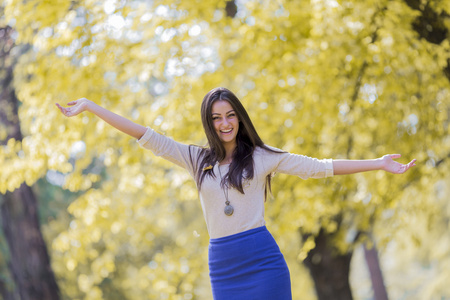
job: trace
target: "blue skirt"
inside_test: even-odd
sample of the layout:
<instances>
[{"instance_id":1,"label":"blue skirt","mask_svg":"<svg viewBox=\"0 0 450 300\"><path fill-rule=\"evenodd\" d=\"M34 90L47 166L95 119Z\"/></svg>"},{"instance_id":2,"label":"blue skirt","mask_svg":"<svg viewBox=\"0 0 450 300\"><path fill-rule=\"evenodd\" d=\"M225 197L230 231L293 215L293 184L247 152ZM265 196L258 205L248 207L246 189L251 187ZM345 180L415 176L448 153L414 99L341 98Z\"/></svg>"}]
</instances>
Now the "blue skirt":
<instances>
[{"instance_id":1,"label":"blue skirt","mask_svg":"<svg viewBox=\"0 0 450 300\"><path fill-rule=\"evenodd\" d=\"M210 239L209 250L209 265L212 290L214 300L266 300L292 300L291 287L289 270L282 254L274 239L265 226L264 226L229 236L215 239Z\"/></svg>"}]
</instances>

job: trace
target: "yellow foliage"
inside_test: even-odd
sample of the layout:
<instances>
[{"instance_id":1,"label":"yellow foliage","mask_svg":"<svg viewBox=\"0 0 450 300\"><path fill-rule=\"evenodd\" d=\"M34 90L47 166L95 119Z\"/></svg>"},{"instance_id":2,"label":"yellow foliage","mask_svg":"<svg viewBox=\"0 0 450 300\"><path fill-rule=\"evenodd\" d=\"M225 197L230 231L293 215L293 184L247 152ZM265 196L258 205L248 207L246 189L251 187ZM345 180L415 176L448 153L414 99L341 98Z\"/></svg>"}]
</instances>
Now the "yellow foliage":
<instances>
[{"instance_id":1,"label":"yellow foliage","mask_svg":"<svg viewBox=\"0 0 450 300\"><path fill-rule=\"evenodd\" d=\"M314 246L313 235L301 244L292 242L299 227L304 233L317 234L322 228L335 235L335 248L345 252L353 249L358 242L351 239L352 232L373 232L382 247L401 235L408 242L416 239L421 244L414 247L429 252L429 257L448 265L448 240L439 238L436 232L449 236L444 224L450 215L446 205L428 200L430 189L442 190L441 181L449 175L448 158L436 168L436 162L447 157L450 144L448 117L450 95L448 81L441 70L450 57L448 40L436 46L418 38L410 25L418 14L401 1L248 1L240 5L235 19L227 18L224 11L225 1L77 1L27 1L11 0L6 3L5 16L18 32L17 43L31 43L33 50L22 56L15 70L15 87L21 103L19 113L24 139L22 144L12 140L0 148L0 193L13 190L25 182L30 185L51 170L65 174L64 189L86 192L67 208L73 219L69 227L57 235L54 229L62 225L56 220L46 229L52 237L52 262L66 299L210 299L206 251L208 238L194 184L185 171L139 148L135 141L111 128L90 114L68 119L61 116L53 104L86 97L141 124L151 126L181 142L202 145L206 143L200 121L200 103L207 91L216 86L225 86L236 92L246 107L262 139L268 144L293 152L320 158L375 158L388 153L403 153L402 163L417 157L419 166L401 177L379 172L320 180L303 180L278 174L273 183L274 198L267 201L267 222L290 265L293 283L294 299L315 299L305 270L297 266ZM449 268L436 276L436 283L426 288L424 295L449 295L444 283ZM437 240L439 248L424 250L424 244ZM439 1L435 7L450 12L446 1ZM439 222L424 221L436 214L442 217Z\"/></svg>"}]
</instances>

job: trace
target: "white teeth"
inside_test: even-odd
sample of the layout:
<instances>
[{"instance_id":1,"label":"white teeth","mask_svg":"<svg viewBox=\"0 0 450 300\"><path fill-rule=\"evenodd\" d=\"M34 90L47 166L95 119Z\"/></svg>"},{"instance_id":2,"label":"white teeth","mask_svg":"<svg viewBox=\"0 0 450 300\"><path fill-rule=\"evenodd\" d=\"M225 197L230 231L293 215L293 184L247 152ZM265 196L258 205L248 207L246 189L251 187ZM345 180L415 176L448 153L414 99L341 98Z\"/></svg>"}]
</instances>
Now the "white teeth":
<instances>
[{"instance_id":1,"label":"white teeth","mask_svg":"<svg viewBox=\"0 0 450 300\"><path fill-rule=\"evenodd\" d=\"M233 130L231 129L227 130L221 130L221 132L226 133L230 132Z\"/></svg>"}]
</instances>

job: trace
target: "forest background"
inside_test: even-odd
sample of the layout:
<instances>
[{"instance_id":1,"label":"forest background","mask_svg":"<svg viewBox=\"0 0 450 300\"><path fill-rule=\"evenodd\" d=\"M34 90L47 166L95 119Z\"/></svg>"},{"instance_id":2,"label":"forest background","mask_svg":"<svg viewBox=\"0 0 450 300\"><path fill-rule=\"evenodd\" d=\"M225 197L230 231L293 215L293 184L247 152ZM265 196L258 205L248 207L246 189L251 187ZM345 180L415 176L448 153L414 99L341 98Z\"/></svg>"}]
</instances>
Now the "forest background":
<instances>
[{"instance_id":1,"label":"forest background","mask_svg":"<svg viewBox=\"0 0 450 300\"><path fill-rule=\"evenodd\" d=\"M211 299L207 262L208 237L195 186L187 172L138 147L135 140L117 131L89 113L67 120L53 105L85 97L138 123L150 126L183 143L202 145L206 143L200 120L200 104L204 94L214 87L225 86L235 92L245 105L262 139L269 145L312 157L362 159L376 158L388 153L402 153L401 163L417 158L417 166L401 176L380 171L308 181L291 176L275 175L272 197L266 203L266 224L279 244L291 271L294 299L325 299L331 293L337 299L381 299L383 289L391 299L450 299L450 137L449 133L450 27L450 1L413 0L345 1L326 0L294 1L182 1L94 0L74 1L3 0L0 5L0 193L3 234L0 243L0 291L3 299Z\"/></svg>"}]
</instances>

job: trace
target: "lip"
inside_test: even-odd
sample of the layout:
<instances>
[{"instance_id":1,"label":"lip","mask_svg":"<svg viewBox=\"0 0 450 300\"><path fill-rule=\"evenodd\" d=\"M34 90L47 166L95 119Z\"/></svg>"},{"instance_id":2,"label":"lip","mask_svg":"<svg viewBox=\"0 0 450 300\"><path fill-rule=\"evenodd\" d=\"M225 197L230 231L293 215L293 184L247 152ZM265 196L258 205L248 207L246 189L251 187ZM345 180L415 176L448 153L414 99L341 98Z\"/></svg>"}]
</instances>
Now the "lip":
<instances>
[{"instance_id":1,"label":"lip","mask_svg":"<svg viewBox=\"0 0 450 300\"><path fill-rule=\"evenodd\" d=\"M228 135L232 133L234 129L232 128L231 130L227 132L222 132L224 131L220 130L220 133L224 135Z\"/></svg>"}]
</instances>

